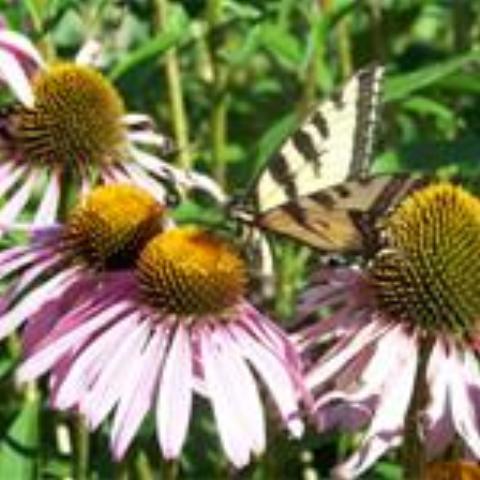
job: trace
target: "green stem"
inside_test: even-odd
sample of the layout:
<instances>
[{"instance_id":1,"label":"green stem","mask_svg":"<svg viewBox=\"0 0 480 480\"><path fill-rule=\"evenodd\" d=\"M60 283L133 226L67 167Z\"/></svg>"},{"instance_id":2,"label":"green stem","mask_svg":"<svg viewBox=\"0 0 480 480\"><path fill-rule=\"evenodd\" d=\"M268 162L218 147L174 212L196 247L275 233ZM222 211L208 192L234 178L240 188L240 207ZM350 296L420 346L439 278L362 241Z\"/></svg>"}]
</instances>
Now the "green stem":
<instances>
[{"instance_id":1,"label":"green stem","mask_svg":"<svg viewBox=\"0 0 480 480\"><path fill-rule=\"evenodd\" d=\"M165 480L177 480L179 477L179 465L177 460L171 460L169 461L165 461L163 465L162 472L162 476L161 478Z\"/></svg>"},{"instance_id":2,"label":"green stem","mask_svg":"<svg viewBox=\"0 0 480 480\"><path fill-rule=\"evenodd\" d=\"M209 56L212 63L213 83L212 87L213 97L213 105L210 118L211 142L212 152L213 174L216 179L221 185L225 185L225 179L226 175L225 166L225 150L227 131L227 98L226 94L227 82L227 73L225 67L218 61L217 48L214 32L220 21L222 6L222 0L209 0L207 4L207 20L209 36Z\"/></svg>"},{"instance_id":3,"label":"green stem","mask_svg":"<svg viewBox=\"0 0 480 480\"><path fill-rule=\"evenodd\" d=\"M424 409L428 401L428 394L426 374L429 359L435 342L433 336L428 336L419 339L419 359L414 382L412 398L406 415L402 462L404 470L404 478L412 479L419 479L424 478L426 463L426 455L424 443L422 440L418 426L419 422L419 415Z\"/></svg>"},{"instance_id":4,"label":"green stem","mask_svg":"<svg viewBox=\"0 0 480 480\"><path fill-rule=\"evenodd\" d=\"M89 432L84 417L79 414L74 416L73 432L74 446L74 478L77 480L88 480L89 460Z\"/></svg>"},{"instance_id":5,"label":"green stem","mask_svg":"<svg viewBox=\"0 0 480 480\"><path fill-rule=\"evenodd\" d=\"M189 128L185 110L180 71L176 50L172 49L165 54L165 65L171 112L176 143L179 149L178 160L178 164L183 168L190 168L192 163L189 145ZM157 28L161 29L165 29L167 25L168 11L169 7L168 0L156 0L157 22Z\"/></svg>"},{"instance_id":6,"label":"green stem","mask_svg":"<svg viewBox=\"0 0 480 480\"><path fill-rule=\"evenodd\" d=\"M154 480L154 476L147 456L144 450L138 449L135 455L134 462L134 469L136 476L137 480Z\"/></svg>"},{"instance_id":7,"label":"green stem","mask_svg":"<svg viewBox=\"0 0 480 480\"><path fill-rule=\"evenodd\" d=\"M346 79L350 77L353 69L352 64L351 49L351 45L349 33L349 23L348 18L342 18L337 27L337 32L336 32L338 40L342 78Z\"/></svg>"}]
</instances>

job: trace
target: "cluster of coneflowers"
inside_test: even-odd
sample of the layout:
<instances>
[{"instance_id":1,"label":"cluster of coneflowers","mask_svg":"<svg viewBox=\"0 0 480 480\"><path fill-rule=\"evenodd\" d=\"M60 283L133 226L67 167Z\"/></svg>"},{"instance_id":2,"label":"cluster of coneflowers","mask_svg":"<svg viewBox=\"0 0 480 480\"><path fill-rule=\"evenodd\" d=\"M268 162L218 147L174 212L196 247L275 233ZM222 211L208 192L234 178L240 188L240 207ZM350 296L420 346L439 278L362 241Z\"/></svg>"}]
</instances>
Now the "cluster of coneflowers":
<instances>
[{"instance_id":1,"label":"cluster of coneflowers","mask_svg":"<svg viewBox=\"0 0 480 480\"><path fill-rule=\"evenodd\" d=\"M203 189L222 203L224 192L207 176L177 169L158 158L166 142L146 115L125 113L121 98L111 84L91 66L96 47L90 44L78 54L77 62L46 63L28 38L5 29L0 30L0 79L17 99L0 124L0 232L28 225L29 243L0 251L0 279L7 285L0 301L0 338L20 330L24 355L16 375L20 382L32 381L47 373L51 407L79 412L93 431L107 418L111 419L110 440L114 457L123 458L147 414L154 410L159 445L165 459L177 459L187 436L195 394L210 401L224 452L235 467L243 467L266 449L266 421L258 381L263 384L276 407L279 419L296 438L302 435L305 419L320 429L365 430L357 450L331 474L338 478L355 478L373 465L387 450L403 444L407 472L421 471L418 466L433 458L480 459L480 373L478 364L480 299L480 201L462 189L445 183L434 184L412 194L382 222L378 251L361 266L321 269L300 301L300 314L322 318L290 336L247 300L248 268L237 251L224 239L199 227L175 225L165 204L165 183L172 182L183 189ZM72 195L76 205L68 208Z\"/></svg>"}]
</instances>

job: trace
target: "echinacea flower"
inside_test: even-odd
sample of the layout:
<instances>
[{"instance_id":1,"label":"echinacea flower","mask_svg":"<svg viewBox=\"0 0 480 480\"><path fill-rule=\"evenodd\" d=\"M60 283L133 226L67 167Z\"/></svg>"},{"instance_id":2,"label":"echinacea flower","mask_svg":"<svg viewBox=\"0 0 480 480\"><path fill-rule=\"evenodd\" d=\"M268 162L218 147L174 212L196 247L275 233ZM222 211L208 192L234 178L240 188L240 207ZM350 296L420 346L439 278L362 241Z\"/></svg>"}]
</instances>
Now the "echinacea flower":
<instances>
[{"instance_id":1,"label":"echinacea flower","mask_svg":"<svg viewBox=\"0 0 480 480\"><path fill-rule=\"evenodd\" d=\"M26 322L25 339L27 344L55 326L55 320L62 312L71 310L84 297L94 292L103 291L102 285L118 284L117 277L121 280L121 272L134 265L138 253L152 236L163 230L165 208L148 193L130 184L112 184L94 188L70 214L66 223L34 231L30 244L7 249L0 253L0 281L16 276L16 281L12 281L0 301L0 338L4 337Z\"/></svg>"},{"instance_id":2,"label":"echinacea flower","mask_svg":"<svg viewBox=\"0 0 480 480\"><path fill-rule=\"evenodd\" d=\"M344 267L322 271L303 299L302 312L307 315L323 307L333 309L329 317L301 331L297 338L310 365L306 381L315 396L315 418L320 429L337 428L349 430L365 429L363 440L349 459L334 471L338 478L354 478L367 469L390 448L400 445L412 428L428 458L435 458L444 453L450 444L462 445L466 458L480 459L480 416L478 410L480 395L479 341L480 295L480 200L459 187L440 182L410 194L383 222L381 241L382 245L364 269ZM318 359L313 356L313 350L323 344L325 348Z\"/></svg>"},{"instance_id":3,"label":"echinacea flower","mask_svg":"<svg viewBox=\"0 0 480 480\"><path fill-rule=\"evenodd\" d=\"M143 114L127 113L122 99L112 84L98 71L87 63L92 57L92 42L88 43L78 54L76 62L62 62L47 64L28 38L10 30L0 29L0 81L7 85L18 101L0 118L0 195L6 198L0 210L0 227L8 225L17 219L40 186L43 192L33 220L36 226L51 224L56 218L60 204L64 203L67 187L73 186L84 193L95 183L112 181L134 183L163 201L165 193L164 182L170 182L177 186L203 189L219 199L224 198L221 190L211 179L198 173L181 171L162 161L152 150L163 152L168 143L165 137L156 132L150 118Z\"/></svg>"},{"instance_id":4,"label":"echinacea flower","mask_svg":"<svg viewBox=\"0 0 480 480\"><path fill-rule=\"evenodd\" d=\"M472 462L462 461L437 461L427 465L425 475L421 480L480 480L480 466Z\"/></svg>"},{"instance_id":5,"label":"echinacea flower","mask_svg":"<svg viewBox=\"0 0 480 480\"><path fill-rule=\"evenodd\" d=\"M29 381L51 371L52 405L59 409L75 409L85 416L90 429L95 429L112 413L111 445L115 458L122 458L135 436L144 418L151 409L155 412L158 440L165 459L179 457L186 438L192 412L193 393L210 401L225 454L236 467L242 467L266 449L265 419L256 378L262 380L278 408L279 417L295 437L302 433L302 423L299 417L300 364L295 351L286 334L245 299L246 272L244 263L232 247L212 234L194 227L173 227L150 240L139 255L135 271L125 273L104 289L93 292L57 321L54 329L34 342L18 372L19 381Z\"/></svg>"}]
</instances>

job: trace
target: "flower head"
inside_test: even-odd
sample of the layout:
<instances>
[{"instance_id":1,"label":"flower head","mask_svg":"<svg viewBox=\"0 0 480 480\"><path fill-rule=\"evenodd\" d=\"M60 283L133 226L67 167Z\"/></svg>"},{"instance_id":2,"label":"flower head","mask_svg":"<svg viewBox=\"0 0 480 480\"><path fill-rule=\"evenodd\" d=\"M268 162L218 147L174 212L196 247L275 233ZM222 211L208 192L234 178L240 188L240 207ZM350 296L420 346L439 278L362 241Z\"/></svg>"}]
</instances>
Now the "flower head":
<instances>
[{"instance_id":1,"label":"flower head","mask_svg":"<svg viewBox=\"0 0 480 480\"><path fill-rule=\"evenodd\" d=\"M94 188L71 213L65 225L59 225L35 231L30 244L22 247L13 247L0 253L0 279L5 279L15 274L21 279L13 283L2 299L0 323L0 337L4 337L32 316L26 329L41 329L43 324L50 326L55 320L50 308L42 307L55 304L58 312L68 309L82 298L101 288L103 283L116 282L116 277L121 278L121 272L134 265L139 252L151 238L164 228L164 207L149 194L130 184L113 184Z\"/></svg>"},{"instance_id":2,"label":"flower head","mask_svg":"<svg viewBox=\"0 0 480 480\"><path fill-rule=\"evenodd\" d=\"M33 197L33 192L39 184L45 189L33 222L38 226L51 224L56 218L60 204L65 198L64 184L68 182L84 192L98 182L113 182L134 183L147 190L160 201L164 201L165 193L164 182L173 182L176 186L201 188L222 200L223 194L213 181L197 173L180 171L159 159L156 155L140 147L147 147L163 154L169 143L165 137L154 130L153 122L147 115L126 113L123 101L116 89L101 73L88 64L91 50L91 42L79 52L76 62L46 63L34 46L25 36L0 28L0 76L18 100L0 120L0 149L3 158L0 162L0 193L6 200L0 211L0 228L4 228L16 220Z\"/></svg>"},{"instance_id":3,"label":"flower head","mask_svg":"<svg viewBox=\"0 0 480 480\"><path fill-rule=\"evenodd\" d=\"M420 396L423 402L415 422L428 456L436 457L459 436L467 453L480 459L480 425L476 406L480 398L480 372L478 364L478 320L480 316L480 201L462 189L445 183L439 183L413 193L383 221L382 245L363 271L352 268L325 270L315 277L317 283L304 296L302 308L305 315L322 307L333 308L333 314L324 321L309 327L299 334L298 340L311 363L306 382L316 395L315 410L319 428L340 427L346 429L366 428L365 436L358 450L342 465L336 469L336 476L343 478L353 478L372 465L386 450L401 443L415 390L421 389ZM321 341L332 343L318 360L308 353ZM419 382L416 376L421 364L425 364L424 378Z\"/></svg>"},{"instance_id":4,"label":"flower head","mask_svg":"<svg viewBox=\"0 0 480 480\"><path fill-rule=\"evenodd\" d=\"M135 269L121 272L109 278L108 283L75 302L74 306L57 317L55 327L30 337L26 360L19 370L19 380L27 381L49 371L52 375L52 404L59 409L77 408L85 417L93 430L113 412L111 443L116 458L123 457L148 411L155 410L159 444L166 459L178 457L184 444L192 412L193 393L197 393L211 403L223 447L229 459L238 467L246 465L252 456L263 453L266 441L264 415L254 371L267 387L278 409L281 419L294 435L301 435L303 425L298 417L300 365L295 350L284 333L245 300L246 269L242 260L232 247L213 234L194 227L177 227L159 233L148 240L138 256Z\"/></svg>"}]
</instances>

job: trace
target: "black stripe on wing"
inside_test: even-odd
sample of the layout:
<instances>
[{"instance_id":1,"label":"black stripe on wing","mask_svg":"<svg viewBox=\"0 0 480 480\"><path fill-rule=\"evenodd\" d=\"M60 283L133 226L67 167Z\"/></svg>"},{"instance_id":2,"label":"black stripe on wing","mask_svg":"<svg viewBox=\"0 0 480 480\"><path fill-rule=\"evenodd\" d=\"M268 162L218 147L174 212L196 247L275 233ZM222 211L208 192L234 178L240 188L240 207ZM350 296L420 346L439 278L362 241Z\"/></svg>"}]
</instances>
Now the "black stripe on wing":
<instances>
[{"instance_id":1,"label":"black stripe on wing","mask_svg":"<svg viewBox=\"0 0 480 480\"><path fill-rule=\"evenodd\" d=\"M368 171L370 164L370 158L372 153L377 113L379 102L380 88L383 71L380 67L375 66L363 69L359 72L357 77L358 81L358 91L356 109L356 117L353 146L352 151L352 161L350 171L351 177Z\"/></svg>"}]
</instances>

